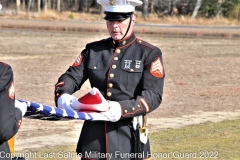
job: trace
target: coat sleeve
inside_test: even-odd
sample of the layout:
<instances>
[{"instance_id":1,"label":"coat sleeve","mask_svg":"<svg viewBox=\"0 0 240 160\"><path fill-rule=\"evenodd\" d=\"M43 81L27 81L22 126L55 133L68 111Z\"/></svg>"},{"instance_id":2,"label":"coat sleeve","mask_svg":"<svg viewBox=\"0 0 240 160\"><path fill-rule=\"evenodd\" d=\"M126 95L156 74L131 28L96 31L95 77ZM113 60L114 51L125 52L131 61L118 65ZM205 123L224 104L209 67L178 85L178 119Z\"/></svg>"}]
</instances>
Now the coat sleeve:
<instances>
[{"instance_id":1,"label":"coat sleeve","mask_svg":"<svg viewBox=\"0 0 240 160\"><path fill-rule=\"evenodd\" d=\"M11 66L8 65L0 62L0 144L8 140L17 133L18 129L18 122L22 119L22 115L20 109L16 108L15 107L14 103L15 99L14 85L13 80L13 72Z\"/></svg>"},{"instance_id":2,"label":"coat sleeve","mask_svg":"<svg viewBox=\"0 0 240 160\"><path fill-rule=\"evenodd\" d=\"M134 98L135 99L119 101L120 104L122 108L122 117L120 118L125 118L132 117L140 115L146 115L146 114L151 112L160 106L162 99L164 83L164 79L165 75L164 70L161 50L158 48L154 48L145 60L144 63L144 67L142 76L141 81L141 93Z\"/></svg>"}]
</instances>

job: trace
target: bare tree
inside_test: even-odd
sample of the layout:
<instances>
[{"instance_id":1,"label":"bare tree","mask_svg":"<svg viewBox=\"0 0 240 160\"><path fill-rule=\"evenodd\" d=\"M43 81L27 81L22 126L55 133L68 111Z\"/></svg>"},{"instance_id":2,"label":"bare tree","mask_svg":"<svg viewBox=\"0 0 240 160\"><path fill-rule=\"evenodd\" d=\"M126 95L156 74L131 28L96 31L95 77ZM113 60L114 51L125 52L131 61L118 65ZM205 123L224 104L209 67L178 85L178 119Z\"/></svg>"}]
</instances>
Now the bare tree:
<instances>
[{"instance_id":1,"label":"bare tree","mask_svg":"<svg viewBox=\"0 0 240 160\"><path fill-rule=\"evenodd\" d=\"M44 12L47 11L47 3L48 5L47 1L49 0L41 0L41 8Z\"/></svg>"},{"instance_id":2,"label":"bare tree","mask_svg":"<svg viewBox=\"0 0 240 160\"><path fill-rule=\"evenodd\" d=\"M59 11L60 13L61 9L61 0L57 0L57 11Z\"/></svg>"},{"instance_id":3,"label":"bare tree","mask_svg":"<svg viewBox=\"0 0 240 160\"><path fill-rule=\"evenodd\" d=\"M240 22L240 8L239 6L238 17L238 22Z\"/></svg>"},{"instance_id":4,"label":"bare tree","mask_svg":"<svg viewBox=\"0 0 240 160\"><path fill-rule=\"evenodd\" d=\"M85 12L89 13L90 9L89 2L89 0L86 0L86 5L87 11Z\"/></svg>"},{"instance_id":5,"label":"bare tree","mask_svg":"<svg viewBox=\"0 0 240 160\"><path fill-rule=\"evenodd\" d=\"M27 16L31 8L32 2L32 0L28 0L28 6L26 12L27 10Z\"/></svg>"},{"instance_id":6,"label":"bare tree","mask_svg":"<svg viewBox=\"0 0 240 160\"><path fill-rule=\"evenodd\" d=\"M148 8L149 0L143 0L143 3L142 14L144 18L148 17Z\"/></svg>"},{"instance_id":7,"label":"bare tree","mask_svg":"<svg viewBox=\"0 0 240 160\"><path fill-rule=\"evenodd\" d=\"M191 19L195 19L196 16L200 7L201 7L202 0L197 0L194 10L192 14Z\"/></svg>"},{"instance_id":8,"label":"bare tree","mask_svg":"<svg viewBox=\"0 0 240 160\"><path fill-rule=\"evenodd\" d=\"M218 0L217 9L217 16L216 14L218 20L221 16L222 18L222 6L221 8L222 4L223 2L224 4L225 0Z\"/></svg>"},{"instance_id":9,"label":"bare tree","mask_svg":"<svg viewBox=\"0 0 240 160\"><path fill-rule=\"evenodd\" d=\"M20 4L21 4L20 0L16 0L16 12L17 14L20 10Z\"/></svg>"},{"instance_id":10,"label":"bare tree","mask_svg":"<svg viewBox=\"0 0 240 160\"><path fill-rule=\"evenodd\" d=\"M85 1L86 0L79 0L79 5L78 10L79 12L83 12L84 11Z\"/></svg>"},{"instance_id":11,"label":"bare tree","mask_svg":"<svg viewBox=\"0 0 240 160\"><path fill-rule=\"evenodd\" d=\"M41 11L41 0L37 0L37 10L39 14Z\"/></svg>"}]
</instances>

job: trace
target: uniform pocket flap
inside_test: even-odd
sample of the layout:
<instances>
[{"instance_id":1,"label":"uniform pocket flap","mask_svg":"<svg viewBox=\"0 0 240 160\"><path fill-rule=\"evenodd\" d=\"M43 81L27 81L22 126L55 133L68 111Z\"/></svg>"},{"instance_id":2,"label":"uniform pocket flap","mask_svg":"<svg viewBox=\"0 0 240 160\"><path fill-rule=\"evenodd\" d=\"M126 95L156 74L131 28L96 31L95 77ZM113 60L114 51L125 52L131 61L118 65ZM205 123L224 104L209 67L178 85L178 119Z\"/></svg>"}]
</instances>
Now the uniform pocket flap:
<instances>
[{"instance_id":1,"label":"uniform pocket flap","mask_svg":"<svg viewBox=\"0 0 240 160\"><path fill-rule=\"evenodd\" d=\"M87 66L89 69L96 70L101 70L105 68L106 66L107 65L103 62L96 60L92 60L94 59L90 60Z\"/></svg>"}]
</instances>

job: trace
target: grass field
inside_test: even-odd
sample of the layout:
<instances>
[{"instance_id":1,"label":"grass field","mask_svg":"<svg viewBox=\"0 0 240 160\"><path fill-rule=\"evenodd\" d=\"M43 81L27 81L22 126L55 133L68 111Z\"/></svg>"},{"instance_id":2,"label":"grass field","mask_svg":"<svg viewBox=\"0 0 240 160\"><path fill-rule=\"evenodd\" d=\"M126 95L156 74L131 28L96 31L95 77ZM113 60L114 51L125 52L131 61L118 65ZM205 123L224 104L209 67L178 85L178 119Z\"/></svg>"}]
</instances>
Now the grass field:
<instances>
[{"instance_id":1,"label":"grass field","mask_svg":"<svg viewBox=\"0 0 240 160\"><path fill-rule=\"evenodd\" d=\"M210 122L202 124L196 125L188 126L178 129L173 129L163 130L156 132L150 133L149 137L151 141L152 154L152 160L175 159L205 159L238 160L240 156L239 148L240 142L240 119L235 120L228 120L216 123ZM32 155L26 154L25 157L30 157L30 160L43 160L41 159L49 160L56 159L54 160L69 159L77 159L74 153L75 149L75 145L67 146L58 146L35 149L31 150Z\"/></svg>"},{"instance_id":2,"label":"grass field","mask_svg":"<svg viewBox=\"0 0 240 160\"><path fill-rule=\"evenodd\" d=\"M236 120L229 120L217 123L210 122L208 123L197 125L189 126L179 129L175 129L165 130L157 132L151 133L150 138L152 141L151 146L152 144L152 151L158 159L157 155L162 155L158 153L169 153L169 159L173 158L180 159L223 159L221 160L232 159L230 160L236 159L236 160L240 158L239 146L240 144L240 129L239 122L240 124L240 119ZM160 159L164 159L163 155Z\"/></svg>"}]
</instances>

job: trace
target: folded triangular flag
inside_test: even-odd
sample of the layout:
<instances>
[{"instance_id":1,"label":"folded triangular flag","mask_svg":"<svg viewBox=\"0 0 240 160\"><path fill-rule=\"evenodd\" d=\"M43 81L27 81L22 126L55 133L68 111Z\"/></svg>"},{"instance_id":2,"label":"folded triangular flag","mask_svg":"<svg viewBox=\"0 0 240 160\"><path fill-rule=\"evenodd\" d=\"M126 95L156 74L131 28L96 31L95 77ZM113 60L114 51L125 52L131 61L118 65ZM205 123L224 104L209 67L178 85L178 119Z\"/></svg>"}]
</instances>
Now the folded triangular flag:
<instances>
[{"instance_id":1,"label":"folded triangular flag","mask_svg":"<svg viewBox=\"0 0 240 160\"><path fill-rule=\"evenodd\" d=\"M81 112L82 111L94 111L98 112L107 111L109 109L108 104L108 103L104 97L103 97L101 93L97 88L93 87L91 91L85 95L81 97L77 100L75 100L70 104L72 108Z\"/></svg>"}]
</instances>

